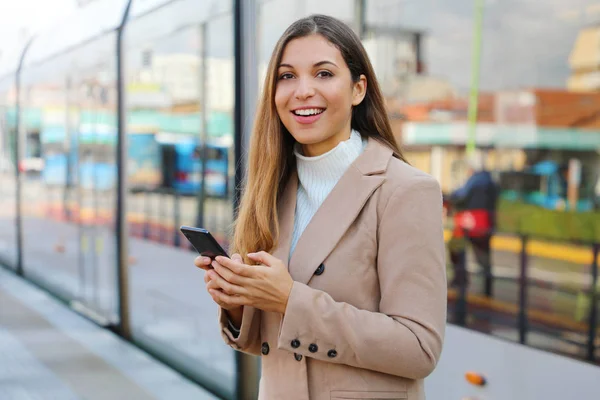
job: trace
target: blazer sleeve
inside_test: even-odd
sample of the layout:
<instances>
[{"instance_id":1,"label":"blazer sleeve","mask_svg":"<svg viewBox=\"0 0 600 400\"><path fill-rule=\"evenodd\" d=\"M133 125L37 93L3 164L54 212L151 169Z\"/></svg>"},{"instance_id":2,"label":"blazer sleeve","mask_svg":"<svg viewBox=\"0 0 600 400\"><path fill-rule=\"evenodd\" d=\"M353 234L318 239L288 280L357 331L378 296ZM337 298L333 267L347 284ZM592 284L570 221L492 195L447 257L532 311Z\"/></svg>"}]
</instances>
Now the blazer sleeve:
<instances>
[{"instance_id":1,"label":"blazer sleeve","mask_svg":"<svg viewBox=\"0 0 600 400\"><path fill-rule=\"evenodd\" d=\"M433 371L440 357L445 332L447 297L445 258L442 219L442 198L439 183L429 176L419 176L392 194L384 210L378 229L378 253L377 262L380 290L379 312L363 310L346 303L336 301L327 293L297 282L293 284L277 343L279 348L324 361L343 364L413 379L422 379Z\"/></svg>"},{"instance_id":2,"label":"blazer sleeve","mask_svg":"<svg viewBox=\"0 0 600 400\"><path fill-rule=\"evenodd\" d=\"M244 306L241 326L239 335L235 336L229 328L229 320L227 314L223 308L219 307L219 322L222 336L226 344L236 350L255 355L260 355L261 348L260 339L260 325L261 311L249 306Z\"/></svg>"}]
</instances>

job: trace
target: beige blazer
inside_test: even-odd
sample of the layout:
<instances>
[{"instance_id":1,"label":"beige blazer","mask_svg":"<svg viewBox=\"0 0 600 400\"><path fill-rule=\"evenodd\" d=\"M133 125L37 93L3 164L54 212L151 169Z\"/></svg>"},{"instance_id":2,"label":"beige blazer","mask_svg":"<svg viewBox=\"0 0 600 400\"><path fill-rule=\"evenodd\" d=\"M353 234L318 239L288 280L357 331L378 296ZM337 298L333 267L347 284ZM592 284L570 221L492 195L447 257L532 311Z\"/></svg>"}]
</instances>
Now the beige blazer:
<instances>
[{"instance_id":1,"label":"beige blazer","mask_svg":"<svg viewBox=\"0 0 600 400\"><path fill-rule=\"evenodd\" d=\"M258 399L278 400L389 399L425 399L423 379L433 371L440 356L445 330L447 293L442 218L442 198L439 184L430 176L393 157L391 149L370 138L365 150L348 169L318 210L303 233L288 264L289 271L294 280L285 315L245 307L239 336L235 339L228 327L226 314L222 310L219 317L224 341L235 349L262 357L262 372ZM281 199L279 247L272 254L287 263L293 229L298 177L293 174Z\"/></svg>"}]
</instances>

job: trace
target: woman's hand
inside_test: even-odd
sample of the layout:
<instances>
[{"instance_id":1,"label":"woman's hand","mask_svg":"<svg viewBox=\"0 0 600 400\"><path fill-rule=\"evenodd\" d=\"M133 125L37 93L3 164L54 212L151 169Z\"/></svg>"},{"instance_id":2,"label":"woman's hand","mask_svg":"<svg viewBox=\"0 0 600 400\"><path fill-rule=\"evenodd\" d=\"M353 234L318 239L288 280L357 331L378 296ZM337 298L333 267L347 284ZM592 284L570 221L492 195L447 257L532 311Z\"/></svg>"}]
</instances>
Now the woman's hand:
<instances>
[{"instance_id":1,"label":"woman's hand","mask_svg":"<svg viewBox=\"0 0 600 400\"><path fill-rule=\"evenodd\" d=\"M214 270L206 271L212 283L209 292L215 301L223 307L252 306L265 311L278 312L284 314L287 306L289 295L293 285L293 281L283 262L266 252L248 253L249 258L261 264L252 266L243 264L240 259L229 259L219 256L212 263ZM215 284L221 290L215 289Z\"/></svg>"},{"instance_id":2,"label":"woman's hand","mask_svg":"<svg viewBox=\"0 0 600 400\"><path fill-rule=\"evenodd\" d=\"M206 285L206 288L209 293L213 290L220 291L221 289L214 280L210 279L212 275L207 272L213 269L211 265L212 260L208 257L198 256L194 262L196 266L207 271L204 276L204 281ZM216 303L224 309L232 313L236 316L241 313L242 306L234 306L220 302L211 293L211 296ZM238 262L242 263L242 258L238 253L231 255L231 259ZM240 318L233 318L235 323L239 319L241 322L241 315ZM235 324L239 326L239 323Z\"/></svg>"}]
</instances>

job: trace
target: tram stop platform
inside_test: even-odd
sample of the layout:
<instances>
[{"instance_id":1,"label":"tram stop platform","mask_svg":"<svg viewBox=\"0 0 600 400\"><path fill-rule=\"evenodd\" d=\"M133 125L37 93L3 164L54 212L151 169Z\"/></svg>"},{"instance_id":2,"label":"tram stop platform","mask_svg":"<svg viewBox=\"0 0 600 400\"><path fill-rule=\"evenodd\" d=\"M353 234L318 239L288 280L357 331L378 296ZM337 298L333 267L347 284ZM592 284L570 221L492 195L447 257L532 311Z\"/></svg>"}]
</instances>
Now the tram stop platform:
<instances>
[{"instance_id":1,"label":"tram stop platform","mask_svg":"<svg viewBox=\"0 0 600 400\"><path fill-rule=\"evenodd\" d=\"M171 399L190 399L206 400L218 399L194 383L108 330L100 327L76 313L45 292L0 266L0 400L84 400L126 399L130 400Z\"/></svg>"}]
</instances>

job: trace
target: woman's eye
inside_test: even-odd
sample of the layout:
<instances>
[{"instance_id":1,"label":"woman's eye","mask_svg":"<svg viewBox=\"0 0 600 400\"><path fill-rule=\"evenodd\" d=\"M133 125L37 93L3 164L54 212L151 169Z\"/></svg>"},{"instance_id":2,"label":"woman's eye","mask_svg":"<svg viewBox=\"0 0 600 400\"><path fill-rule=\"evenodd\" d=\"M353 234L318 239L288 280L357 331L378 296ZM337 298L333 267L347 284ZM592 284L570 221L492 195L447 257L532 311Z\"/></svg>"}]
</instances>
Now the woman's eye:
<instances>
[{"instance_id":1,"label":"woman's eye","mask_svg":"<svg viewBox=\"0 0 600 400\"><path fill-rule=\"evenodd\" d=\"M280 80L284 80L293 78L293 75L290 73L283 73L279 78Z\"/></svg>"},{"instance_id":2,"label":"woman's eye","mask_svg":"<svg viewBox=\"0 0 600 400\"><path fill-rule=\"evenodd\" d=\"M334 75L331 72L327 71L320 71L317 73L317 77L324 78L332 77Z\"/></svg>"}]
</instances>

